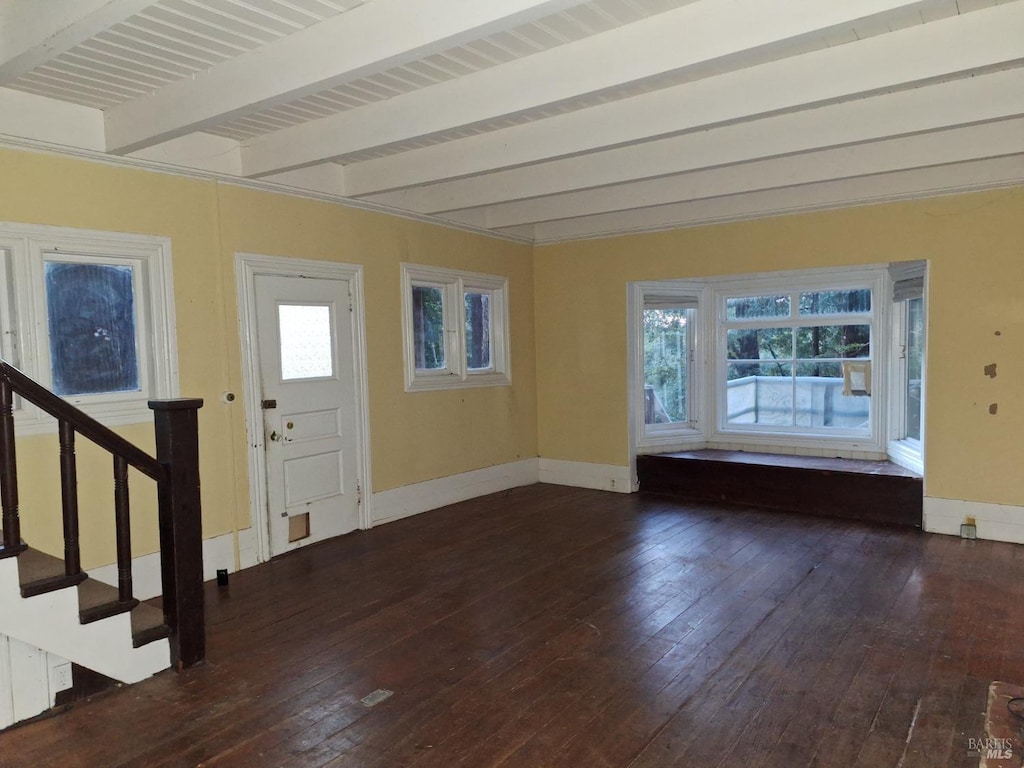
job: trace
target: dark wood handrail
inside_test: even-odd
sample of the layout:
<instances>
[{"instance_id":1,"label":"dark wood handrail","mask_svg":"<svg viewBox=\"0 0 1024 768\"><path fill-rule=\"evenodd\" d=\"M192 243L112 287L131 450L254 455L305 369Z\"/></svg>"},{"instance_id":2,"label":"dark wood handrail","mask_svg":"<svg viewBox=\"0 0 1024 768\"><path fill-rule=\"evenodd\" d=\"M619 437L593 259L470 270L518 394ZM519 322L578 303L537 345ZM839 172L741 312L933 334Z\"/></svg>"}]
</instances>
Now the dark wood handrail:
<instances>
[{"instance_id":1,"label":"dark wood handrail","mask_svg":"<svg viewBox=\"0 0 1024 768\"><path fill-rule=\"evenodd\" d=\"M55 418L69 423L77 432L111 453L123 457L128 464L156 481L162 481L166 476L167 469L153 457L93 418L85 414L45 388L5 361L0 360L0 376L11 383L13 389L22 397Z\"/></svg>"}]
</instances>

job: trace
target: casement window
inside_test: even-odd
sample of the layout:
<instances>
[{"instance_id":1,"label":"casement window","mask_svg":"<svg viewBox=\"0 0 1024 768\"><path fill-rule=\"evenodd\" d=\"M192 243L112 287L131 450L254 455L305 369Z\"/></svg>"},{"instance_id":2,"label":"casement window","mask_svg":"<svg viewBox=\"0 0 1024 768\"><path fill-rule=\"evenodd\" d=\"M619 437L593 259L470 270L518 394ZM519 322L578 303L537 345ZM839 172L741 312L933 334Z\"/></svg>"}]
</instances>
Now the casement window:
<instances>
[{"instance_id":1,"label":"casement window","mask_svg":"<svg viewBox=\"0 0 1024 768\"><path fill-rule=\"evenodd\" d=\"M718 356L718 426L721 433L786 434L803 436L871 438L873 433L872 371L877 333L874 294L877 281L818 277L808 280L792 279L784 289L777 283L760 286L754 283L717 292L719 319Z\"/></svg>"},{"instance_id":2,"label":"casement window","mask_svg":"<svg viewBox=\"0 0 1024 768\"><path fill-rule=\"evenodd\" d=\"M403 318L403 339L405 359L405 391L505 385L510 384L510 354L508 308L508 282L506 277L407 264L402 264Z\"/></svg>"},{"instance_id":3,"label":"casement window","mask_svg":"<svg viewBox=\"0 0 1024 768\"><path fill-rule=\"evenodd\" d=\"M924 416L926 309L924 288L926 265L923 261L897 262L890 265L889 272L892 284L892 335L893 339L891 369L893 373L890 388L890 437L888 453L891 460L918 472L923 472L923 438Z\"/></svg>"},{"instance_id":4,"label":"casement window","mask_svg":"<svg viewBox=\"0 0 1024 768\"><path fill-rule=\"evenodd\" d=\"M3 223L0 227L0 313L4 330L1 348L4 358L59 395L109 425L151 420L147 400L176 396L176 361L169 242L164 238ZM53 422L27 403L18 402L16 417L23 432L52 430Z\"/></svg>"},{"instance_id":5,"label":"casement window","mask_svg":"<svg viewBox=\"0 0 1024 768\"><path fill-rule=\"evenodd\" d=\"M635 344L635 380L633 384L637 431L637 443L642 447L660 447L682 442L697 435L701 367L698 360L700 288L694 285L662 283L636 285L631 301L634 305L632 322L636 326L638 338Z\"/></svg>"}]
</instances>

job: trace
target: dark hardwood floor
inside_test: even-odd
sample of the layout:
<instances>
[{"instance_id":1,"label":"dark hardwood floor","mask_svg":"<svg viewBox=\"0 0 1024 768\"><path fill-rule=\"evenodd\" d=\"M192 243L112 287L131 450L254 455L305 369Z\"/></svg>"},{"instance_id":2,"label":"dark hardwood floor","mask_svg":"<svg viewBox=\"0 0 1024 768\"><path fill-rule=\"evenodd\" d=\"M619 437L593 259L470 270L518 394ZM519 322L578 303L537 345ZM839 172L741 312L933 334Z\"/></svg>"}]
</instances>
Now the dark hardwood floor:
<instances>
[{"instance_id":1,"label":"dark hardwood floor","mask_svg":"<svg viewBox=\"0 0 1024 768\"><path fill-rule=\"evenodd\" d=\"M1024 683L1024 547L924 534L913 530L739 508L687 505L660 498L538 485L474 500L322 544L232 576L229 589L208 585L208 663L180 675L171 672L80 704L62 715L0 734L0 767L114 766L418 766L531 766L786 766L977 766L979 758L967 754L967 738L982 738L987 686L994 680ZM359 701L379 688L394 694L371 709Z\"/></svg>"}]
</instances>

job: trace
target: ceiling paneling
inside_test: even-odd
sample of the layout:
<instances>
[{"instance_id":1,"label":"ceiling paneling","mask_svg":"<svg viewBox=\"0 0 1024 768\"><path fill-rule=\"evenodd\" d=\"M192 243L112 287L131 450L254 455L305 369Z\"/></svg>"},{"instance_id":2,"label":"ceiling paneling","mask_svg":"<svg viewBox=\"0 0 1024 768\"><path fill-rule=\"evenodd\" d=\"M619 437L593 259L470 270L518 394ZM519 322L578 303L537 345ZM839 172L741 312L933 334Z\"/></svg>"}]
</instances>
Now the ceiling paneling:
<instances>
[{"instance_id":1,"label":"ceiling paneling","mask_svg":"<svg viewBox=\"0 0 1024 768\"><path fill-rule=\"evenodd\" d=\"M334 0L51 0L51 4L0 0L0 18L12 39L0 38L0 87L102 113L108 150L203 169L202 137L233 147L240 174L503 235L547 241L737 218L775 213L766 194L816 207L811 191L823 190L820 205L854 204L879 197L924 195L1024 181L1024 148L1016 137L1024 111L1024 0L798 0L776 5L757 0ZM886 179L875 196L864 194L869 179Z\"/></svg>"}]
</instances>

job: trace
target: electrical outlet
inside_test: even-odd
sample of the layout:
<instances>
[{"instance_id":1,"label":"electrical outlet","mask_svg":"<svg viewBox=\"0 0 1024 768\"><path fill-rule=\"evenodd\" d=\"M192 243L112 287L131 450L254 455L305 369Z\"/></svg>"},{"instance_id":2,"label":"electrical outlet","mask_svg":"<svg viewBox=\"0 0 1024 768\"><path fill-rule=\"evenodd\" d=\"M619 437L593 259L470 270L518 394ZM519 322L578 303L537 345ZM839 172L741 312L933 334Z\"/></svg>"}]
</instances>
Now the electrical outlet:
<instances>
[{"instance_id":1,"label":"electrical outlet","mask_svg":"<svg viewBox=\"0 0 1024 768\"><path fill-rule=\"evenodd\" d=\"M72 665L69 661L58 665L51 668L51 680L52 692L55 693L69 689L73 687Z\"/></svg>"}]
</instances>

